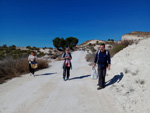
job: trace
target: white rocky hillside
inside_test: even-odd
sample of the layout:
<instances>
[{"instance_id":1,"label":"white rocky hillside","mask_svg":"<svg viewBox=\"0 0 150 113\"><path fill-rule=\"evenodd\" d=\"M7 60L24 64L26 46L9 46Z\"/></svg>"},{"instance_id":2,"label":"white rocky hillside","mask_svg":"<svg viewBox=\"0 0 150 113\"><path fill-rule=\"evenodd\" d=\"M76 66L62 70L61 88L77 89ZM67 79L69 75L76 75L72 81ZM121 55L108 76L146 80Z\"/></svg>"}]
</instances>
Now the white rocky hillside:
<instances>
[{"instance_id":1,"label":"white rocky hillside","mask_svg":"<svg viewBox=\"0 0 150 113\"><path fill-rule=\"evenodd\" d=\"M86 49L84 50L89 50L90 51L89 47L91 43L92 46L93 44L94 49L97 50L100 46L101 43L105 43L106 45L105 46L108 51L111 47L112 49L112 45L108 43L109 41L98 40L94 39L95 40L91 40L85 41L85 42L81 44L76 46L79 50ZM114 42L116 42L115 40ZM110 42L111 42L111 41L110 40Z\"/></svg>"},{"instance_id":2,"label":"white rocky hillside","mask_svg":"<svg viewBox=\"0 0 150 113\"><path fill-rule=\"evenodd\" d=\"M108 75L105 79L110 80L110 82L108 82L106 86L115 97L119 107L122 108L122 112L131 113L150 113L150 98L149 100L150 92L150 38L146 38L148 39L144 39L138 42L138 44L134 44L129 46L118 53L112 58L112 66L110 71L108 71Z\"/></svg>"},{"instance_id":3,"label":"white rocky hillside","mask_svg":"<svg viewBox=\"0 0 150 113\"><path fill-rule=\"evenodd\" d=\"M136 31L129 33L122 36L122 41L127 40L139 40L147 38L150 38L150 32L143 32Z\"/></svg>"},{"instance_id":4,"label":"white rocky hillside","mask_svg":"<svg viewBox=\"0 0 150 113\"><path fill-rule=\"evenodd\" d=\"M91 44L100 43L104 43L106 41L99 40L93 39L95 40L91 40L87 41L87 44L86 42L81 45L87 45L91 43Z\"/></svg>"}]
</instances>

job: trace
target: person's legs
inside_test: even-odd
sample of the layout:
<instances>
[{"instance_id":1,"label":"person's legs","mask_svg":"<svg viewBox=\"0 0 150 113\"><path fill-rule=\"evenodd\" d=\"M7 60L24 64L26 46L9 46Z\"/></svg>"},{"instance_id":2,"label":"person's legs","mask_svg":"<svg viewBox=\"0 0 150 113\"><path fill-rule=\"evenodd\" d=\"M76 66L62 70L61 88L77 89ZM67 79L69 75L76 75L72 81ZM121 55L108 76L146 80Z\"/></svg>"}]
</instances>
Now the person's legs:
<instances>
[{"instance_id":1,"label":"person's legs","mask_svg":"<svg viewBox=\"0 0 150 113\"><path fill-rule=\"evenodd\" d=\"M32 69L32 73L34 76L35 70L35 69Z\"/></svg>"},{"instance_id":2,"label":"person's legs","mask_svg":"<svg viewBox=\"0 0 150 113\"><path fill-rule=\"evenodd\" d=\"M63 70L63 79L65 80L66 75L66 71L67 69L64 65Z\"/></svg>"},{"instance_id":3,"label":"person's legs","mask_svg":"<svg viewBox=\"0 0 150 113\"><path fill-rule=\"evenodd\" d=\"M34 76L35 71L36 70L32 68L31 65L32 64L29 64L29 68L30 74L31 72Z\"/></svg>"},{"instance_id":4,"label":"person's legs","mask_svg":"<svg viewBox=\"0 0 150 113\"><path fill-rule=\"evenodd\" d=\"M102 68L98 68L98 77L99 75L98 82L98 86L102 87L102 81L103 77L102 76L103 72Z\"/></svg>"},{"instance_id":5,"label":"person's legs","mask_svg":"<svg viewBox=\"0 0 150 113\"><path fill-rule=\"evenodd\" d=\"M102 86L104 89L105 83L105 78L106 72L106 68L105 67L101 70L103 71L102 76Z\"/></svg>"},{"instance_id":6,"label":"person's legs","mask_svg":"<svg viewBox=\"0 0 150 113\"><path fill-rule=\"evenodd\" d=\"M69 79L70 75L70 67L67 67L67 81Z\"/></svg>"},{"instance_id":7,"label":"person's legs","mask_svg":"<svg viewBox=\"0 0 150 113\"><path fill-rule=\"evenodd\" d=\"M31 64L29 64L29 68L30 74L31 76L32 71Z\"/></svg>"}]
</instances>

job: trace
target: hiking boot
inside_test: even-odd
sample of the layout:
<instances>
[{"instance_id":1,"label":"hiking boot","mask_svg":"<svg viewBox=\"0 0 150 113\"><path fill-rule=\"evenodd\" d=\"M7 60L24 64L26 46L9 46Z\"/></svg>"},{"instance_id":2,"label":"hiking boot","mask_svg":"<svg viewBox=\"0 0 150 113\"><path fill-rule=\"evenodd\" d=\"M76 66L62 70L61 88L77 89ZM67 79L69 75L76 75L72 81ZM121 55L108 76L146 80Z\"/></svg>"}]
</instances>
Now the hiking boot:
<instances>
[{"instance_id":1,"label":"hiking boot","mask_svg":"<svg viewBox=\"0 0 150 113\"><path fill-rule=\"evenodd\" d=\"M66 81L64 77L63 79L65 81Z\"/></svg>"},{"instance_id":2,"label":"hiking boot","mask_svg":"<svg viewBox=\"0 0 150 113\"><path fill-rule=\"evenodd\" d=\"M99 86L97 89L98 90L102 89L104 88Z\"/></svg>"},{"instance_id":3,"label":"hiking boot","mask_svg":"<svg viewBox=\"0 0 150 113\"><path fill-rule=\"evenodd\" d=\"M69 78L66 79L69 80Z\"/></svg>"}]
</instances>

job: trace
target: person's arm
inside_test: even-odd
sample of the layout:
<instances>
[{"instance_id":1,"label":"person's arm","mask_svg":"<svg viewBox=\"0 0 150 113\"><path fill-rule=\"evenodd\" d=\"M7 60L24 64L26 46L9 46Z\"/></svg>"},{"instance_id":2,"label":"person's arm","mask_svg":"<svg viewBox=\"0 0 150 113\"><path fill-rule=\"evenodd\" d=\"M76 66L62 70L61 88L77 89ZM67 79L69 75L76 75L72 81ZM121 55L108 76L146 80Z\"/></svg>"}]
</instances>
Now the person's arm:
<instances>
[{"instance_id":1,"label":"person's arm","mask_svg":"<svg viewBox=\"0 0 150 113\"><path fill-rule=\"evenodd\" d=\"M108 60L107 58L108 62L108 70L110 70L111 62L111 60L109 52L108 53Z\"/></svg>"},{"instance_id":2,"label":"person's arm","mask_svg":"<svg viewBox=\"0 0 150 113\"><path fill-rule=\"evenodd\" d=\"M71 61L72 59L72 55L70 53L70 56L68 57Z\"/></svg>"},{"instance_id":3,"label":"person's arm","mask_svg":"<svg viewBox=\"0 0 150 113\"><path fill-rule=\"evenodd\" d=\"M98 53L97 51L94 62L93 67L93 69L96 65L98 54Z\"/></svg>"},{"instance_id":4,"label":"person's arm","mask_svg":"<svg viewBox=\"0 0 150 113\"><path fill-rule=\"evenodd\" d=\"M62 56L62 60L65 60L66 58L64 56L65 53L63 53Z\"/></svg>"},{"instance_id":5,"label":"person's arm","mask_svg":"<svg viewBox=\"0 0 150 113\"><path fill-rule=\"evenodd\" d=\"M65 60L67 58L62 58L62 60Z\"/></svg>"},{"instance_id":6,"label":"person's arm","mask_svg":"<svg viewBox=\"0 0 150 113\"><path fill-rule=\"evenodd\" d=\"M71 55L70 52L68 57L65 57L65 59L70 59L71 61L72 57Z\"/></svg>"}]
</instances>

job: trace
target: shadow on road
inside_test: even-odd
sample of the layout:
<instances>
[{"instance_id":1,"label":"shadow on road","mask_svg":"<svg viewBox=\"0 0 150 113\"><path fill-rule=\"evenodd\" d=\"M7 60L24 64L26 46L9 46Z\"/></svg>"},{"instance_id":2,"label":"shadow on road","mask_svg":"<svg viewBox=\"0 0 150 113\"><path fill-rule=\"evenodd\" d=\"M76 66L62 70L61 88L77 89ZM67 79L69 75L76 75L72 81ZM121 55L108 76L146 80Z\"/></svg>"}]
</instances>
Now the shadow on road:
<instances>
[{"instance_id":1,"label":"shadow on road","mask_svg":"<svg viewBox=\"0 0 150 113\"><path fill-rule=\"evenodd\" d=\"M107 87L107 86L115 84L116 82L119 83L122 79L124 75L121 71L120 75L116 75L111 79L105 83L105 87Z\"/></svg>"},{"instance_id":2,"label":"shadow on road","mask_svg":"<svg viewBox=\"0 0 150 113\"><path fill-rule=\"evenodd\" d=\"M89 77L91 75L83 75L85 76L73 77L75 78L70 78L70 80L81 79Z\"/></svg>"},{"instance_id":3,"label":"shadow on road","mask_svg":"<svg viewBox=\"0 0 150 113\"><path fill-rule=\"evenodd\" d=\"M54 73L48 73L36 75L34 76L43 76L46 75L44 76L49 75L58 74L56 72Z\"/></svg>"}]
</instances>

